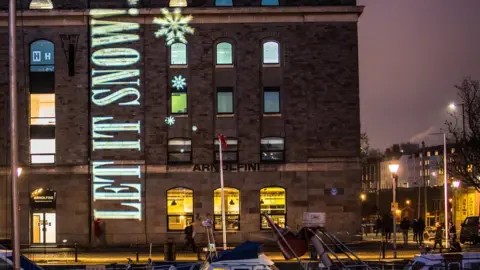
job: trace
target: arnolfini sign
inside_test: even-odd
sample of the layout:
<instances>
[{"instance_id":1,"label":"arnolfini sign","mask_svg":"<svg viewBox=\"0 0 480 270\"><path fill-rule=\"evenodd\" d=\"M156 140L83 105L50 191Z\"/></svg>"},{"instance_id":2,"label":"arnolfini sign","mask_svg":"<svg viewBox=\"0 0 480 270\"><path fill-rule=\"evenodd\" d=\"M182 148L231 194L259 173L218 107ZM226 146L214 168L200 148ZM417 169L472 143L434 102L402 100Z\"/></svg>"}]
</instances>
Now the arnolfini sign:
<instances>
[{"instance_id":1,"label":"arnolfini sign","mask_svg":"<svg viewBox=\"0 0 480 270\"><path fill-rule=\"evenodd\" d=\"M140 24L132 21L132 17L139 14L139 9L131 8L127 10L117 10L101 9L91 10L89 20L91 36L90 46L91 56L91 83L90 87L91 143L92 159L91 166L92 194L94 218L107 219L125 219L142 220L142 185L144 177L142 173L142 165L110 157L135 156L132 152L136 153L142 152L144 147L141 136L143 113L133 113L142 111L142 77L140 65L142 58L141 48L142 40ZM158 25L159 29L153 35L158 38L165 37L165 43L169 46L176 42L186 43L185 34L193 34L194 30L188 24L193 17L181 15L181 10L177 8L172 12L166 9L161 9L161 17L153 19L152 24Z\"/></svg>"}]
</instances>

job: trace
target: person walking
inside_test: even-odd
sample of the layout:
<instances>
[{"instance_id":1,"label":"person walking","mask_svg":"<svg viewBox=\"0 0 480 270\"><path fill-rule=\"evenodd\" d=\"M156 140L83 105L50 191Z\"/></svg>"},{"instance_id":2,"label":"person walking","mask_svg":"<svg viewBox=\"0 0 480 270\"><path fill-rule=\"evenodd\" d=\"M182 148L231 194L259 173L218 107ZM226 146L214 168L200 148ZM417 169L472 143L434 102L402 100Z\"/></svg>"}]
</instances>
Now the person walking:
<instances>
[{"instance_id":1,"label":"person walking","mask_svg":"<svg viewBox=\"0 0 480 270\"><path fill-rule=\"evenodd\" d=\"M440 223L438 221L436 225L436 230L434 244L433 249L436 249L437 244L439 244L440 248L440 252L441 252L443 248L442 239L443 233L443 229Z\"/></svg>"},{"instance_id":2,"label":"person walking","mask_svg":"<svg viewBox=\"0 0 480 270\"><path fill-rule=\"evenodd\" d=\"M194 222L191 223L191 224L186 227L185 227L184 231L185 237L185 245L183 249L184 250L189 246L191 247L193 252L195 253L196 251L196 247L194 238L195 236L195 229L194 227L196 223Z\"/></svg>"},{"instance_id":3,"label":"person walking","mask_svg":"<svg viewBox=\"0 0 480 270\"><path fill-rule=\"evenodd\" d=\"M383 219L383 228L385 236L385 238L388 242L391 238L391 236L393 224L393 219L390 214L386 214Z\"/></svg>"},{"instance_id":4,"label":"person walking","mask_svg":"<svg viewBox=\"0 0 480 270\"><path fill-rule=\"evenodd\" d=\"M426 227L425 223L421 217L418 220L418 239L420 247L422 244L423 246L424 240L424 235L425 227Z\"/></svg>"},{"instance_id":5,"label":"person walking","mask_svg":"<svg viewBox=\"0 0 480 270\"><path fill-rule=\"evenodd\" d=\"M418 219L416 218L414 219L413 220L411 226L413 233L413 240L417 245L418 246L419 246L418 229Z\"/></svg>"},{"instance_id":6,"label":"person walking","mask_svg":"<svg viewBox=\"0 0 480 270\"><path fill-rule=\"evenodd\" d=\"M103 244L104 231L104 227L103 222L99 219L98 218L94 220L94 229L95 241L95 245L98 247Z\"/></svg>"},{"instance_id":7,"label":"person walking","mask_svg":"<svg viewBox=\"0 0 480 270\"><path fill-rule=\"evenodd\" d=\"M400 224L400 229L402 230L404 243L404 247L406 247L408 244L408 234L410 227L410 222L407 217L404 217L404 218Z\"/></svg>"},{"instance_id":8,"label":"person walking","mask_svg":"<svg viewBox=\"0 0 480 270\"><path fill-rule=\"evenodd\" d=\"M453 246L453 245L456 241L457 237L456 228L454 224L452 223L454 222L450 222L449 225L449 234L451 246Z\"/></svg>"},{"instance_id":9,"label":"person walking","mask_svg":"<svg viewBox=\"0 0 480 270\"><path fill-rule=\"evenodd\" d=\"M381 230L382 232L382 221L379 215L376 220L376 225L375 229L376 227L375 234L376 232L376 237L378 237L378 234L379 232L382 233Z\"/></svg>"}]
</instances>

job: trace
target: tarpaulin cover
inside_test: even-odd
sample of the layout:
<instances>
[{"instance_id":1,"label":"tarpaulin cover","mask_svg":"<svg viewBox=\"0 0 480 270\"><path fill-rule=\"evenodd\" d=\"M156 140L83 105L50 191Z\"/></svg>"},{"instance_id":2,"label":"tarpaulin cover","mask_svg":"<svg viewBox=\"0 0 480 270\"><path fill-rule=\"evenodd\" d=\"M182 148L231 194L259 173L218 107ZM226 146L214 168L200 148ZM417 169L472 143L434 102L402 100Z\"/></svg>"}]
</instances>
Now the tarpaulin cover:
<instances>
[{"instance_id":1,"label":"tarpaulin cover","mask_svg":"<svg viewBox=\"0 0 480 270\"><path fill-rule=\"evenodd\" d=\"M259 258L258 257L260 251L261 243L248 241L230 250L224 251L219 254L217 258L214 259L214 261L240 260L253 259Z\"/></svg>"}]
</instances>

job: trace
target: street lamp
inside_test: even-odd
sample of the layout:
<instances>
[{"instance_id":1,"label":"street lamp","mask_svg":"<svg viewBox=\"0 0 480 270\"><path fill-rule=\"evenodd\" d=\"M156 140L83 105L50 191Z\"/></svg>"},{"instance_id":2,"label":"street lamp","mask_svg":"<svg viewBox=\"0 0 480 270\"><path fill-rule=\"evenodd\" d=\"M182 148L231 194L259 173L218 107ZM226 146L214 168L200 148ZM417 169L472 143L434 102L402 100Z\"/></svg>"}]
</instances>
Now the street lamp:
<instances>
[{"instance_id":1,"label":"street lamp","mask_svg":"<svg viewBox=\"0 0 480 270\"><path fill-rule=\"evenodd\" d=\"M396 245L396 209L397 211L396 202L396 189L398 177L397 172L399 168L399 164L395 163L390 163L389 165L389 169L392 175L393 191L393 201L392 205L393 219L393 255L395 260L397 258Z\"/></svg>"},{"instance_id":2,"label":"street lamp","mask_svg":"<svg viewBox=\"0 0 480 270\"><path fill-rule=\"evenodd\" d=\"M454 201L453 220L453 224L456 225L456 214L457 204L458 196L457 191L458 193L458 189L460 186L460 181L453 181L452 185L454 189Z\"/></svg>"},{"instance_id":3,"label":"street lamp","mask_svg":"<svg viewBox=\"0 0 480 270\"><path fill-rule=\"evenodd\" d=\"M456 104L453 102L448 105L448 106L451 111L456 111L457 105L460 105L462 108L462 129L463 137L464 141L466 141L465 124L465 107L463 103L459 104Z\"/></svg>"},{"instance_id":4,"label":"street lamp","mask_svg":"<svg viewBox=\"0 0 480 270\"><path fill-rule=\"evenodd\" d=\"M410 200L406 200L406 205L410 205L411 201Z\"/></svg>"},{"instance_id":5,"label":"street lamp","mask_svg":"<svg viewBox=\"0 0 480 270\"><path fill-rule=\"evenodd\" d=\"M363 192L360 196L361 200L364 201L366 200L366 196Z\"/></svg>"}]
</instances>

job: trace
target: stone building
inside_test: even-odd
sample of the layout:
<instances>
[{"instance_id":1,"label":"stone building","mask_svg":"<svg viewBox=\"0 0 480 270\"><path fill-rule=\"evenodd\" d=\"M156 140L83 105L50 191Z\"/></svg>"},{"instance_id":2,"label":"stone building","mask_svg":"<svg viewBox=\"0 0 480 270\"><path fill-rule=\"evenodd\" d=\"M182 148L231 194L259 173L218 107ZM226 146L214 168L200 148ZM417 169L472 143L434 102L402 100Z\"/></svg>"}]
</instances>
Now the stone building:
<instances>
[{"instance_id":1,"label":"stone building","mask_svg":"<svg viewBox=\"0 0 480 270\"><path fill-rule=\"evenodd\" d=\"M64 240L85 245L94 243L94 220L98 218L104 221L107 245L159 242L171 237L182 242L184 225L212 214L216 229L221 229L218 133L226 136L227 148L223 150L226 218L229 244L245 240L261 240L270 233L260 213L268 213L279 225L294 228L301 224L304 212L326 212L330 231L351 235L360 229L360 209L361 169L358 162L360 143L357 22L362 10L354 1L260 0L223 0L139 0L23 0L19 2L18 23L18 119L21 243L30 245L60 243ZM0 4L0 62L0 163L2 167L0 197L0 237L10 237L8 169L8 57L7 4ZM198 241L203 242L203 230L197 226ZM163 19L171 24L161 25Z\"/></svg>"}]
</instances>

